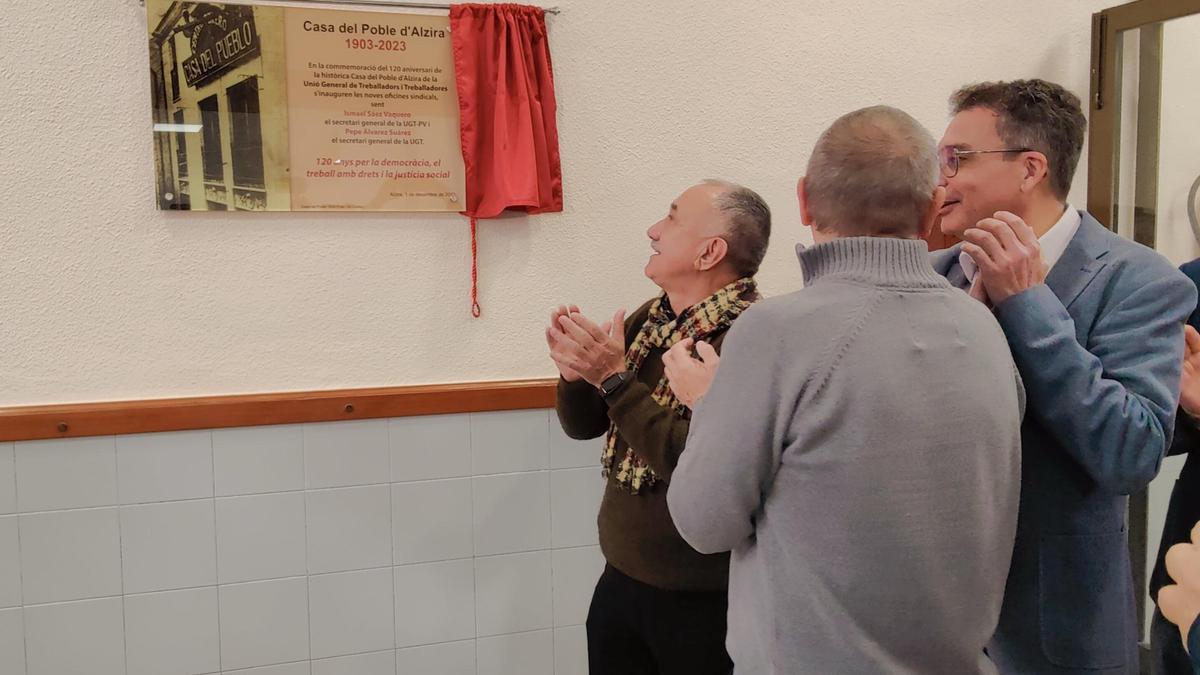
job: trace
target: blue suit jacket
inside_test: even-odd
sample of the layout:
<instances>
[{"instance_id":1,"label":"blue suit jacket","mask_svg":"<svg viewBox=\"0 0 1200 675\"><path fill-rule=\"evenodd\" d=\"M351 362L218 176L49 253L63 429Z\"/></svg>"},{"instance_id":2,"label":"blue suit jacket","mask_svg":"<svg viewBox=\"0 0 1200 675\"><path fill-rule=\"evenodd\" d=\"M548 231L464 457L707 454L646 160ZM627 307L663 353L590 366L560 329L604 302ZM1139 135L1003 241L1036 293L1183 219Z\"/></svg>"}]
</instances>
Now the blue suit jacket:
<instances>
[{"instance_id":1,"label":"blue suit jacket","mask_svg":"<svg viewBox=\"0 0 1200 675\"><path fill-rule=\"evenodd\" d=\"M1194 673L1200 675L1200 616L1193 623L1188 632L1188 650L1192 664Z\"/></svg>"},{"instance_id":2,"label":"blue suit jacket","mask_svg":"<svg viewBox=\"0 0 1200 675\"><path fill-rule=\"evenodd\" d=\"M995 310L1027 390L1027 411L1022 429L1022 482L1017 537L998 628L988 651L1002 673L1086 673L1090 675L1138 672L1138 635L1126 527L1127 495L1143 489L1157 473L1170 438L1177 403L1183 346L1183 323L1196 303L1196 287L1156 252L1111 233L1085 212L1078 231L1044 283L1003 301ZM967 285L958 261L959 246L932 254L933 266L957 286Z\"/></svg>"}]
</instances>

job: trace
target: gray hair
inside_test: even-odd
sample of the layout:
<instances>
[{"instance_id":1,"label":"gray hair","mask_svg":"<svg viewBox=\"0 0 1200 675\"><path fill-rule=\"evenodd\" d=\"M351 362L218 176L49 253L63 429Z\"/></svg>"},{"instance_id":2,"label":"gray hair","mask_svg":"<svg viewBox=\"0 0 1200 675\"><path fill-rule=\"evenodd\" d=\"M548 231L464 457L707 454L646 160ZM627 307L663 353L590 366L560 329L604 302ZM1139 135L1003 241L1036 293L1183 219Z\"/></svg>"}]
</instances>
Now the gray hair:
<instances>
[{"instance_id":1,"label":"gray hair","mask_svg":"<svg viewBox=\"0 0 1200 675\"><path fill-rule=\"evenodd\" d=\"M705 179L702 184L720 186L724 191L715 201L716 208L728 217L728 228L725 238L728 245L726 260L739 278L751 277L756 274L768 248L771 225L770 209L761 196L752 190L741 185L718 179Z\"/></svg>"},{"instance_id":2,"label":"gray hair","mask_svg":"<svg viewBox=\"0 0 1200 675\"><path fill-rule=\"evenodd\" d=\"M909 237L918 235L938 180L938 165L936 145L930 133L906 112L887 106L874 106L851 112L837 119L819 138L809 159L805 179L808 208L813 226L823 231L831 230L842 236L884 236Z\"/></svg>"}]
</instances>

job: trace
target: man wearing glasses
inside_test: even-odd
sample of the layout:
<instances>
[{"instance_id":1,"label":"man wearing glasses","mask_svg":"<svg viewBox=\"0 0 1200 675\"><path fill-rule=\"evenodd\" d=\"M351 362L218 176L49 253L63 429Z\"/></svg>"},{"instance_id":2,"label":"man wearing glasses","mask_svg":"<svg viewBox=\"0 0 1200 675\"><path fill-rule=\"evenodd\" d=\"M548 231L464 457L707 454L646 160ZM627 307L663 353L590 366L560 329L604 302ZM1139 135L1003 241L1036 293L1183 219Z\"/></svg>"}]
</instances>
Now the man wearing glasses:
<instances>
[{"instance_id":1,"label":"man wearing glasses","mask_svg":"<svg viewBox=\"0 0 1200 675\"><path fill-rule=\"evenodd\" d=\"M1128 495L1145 488L1158 470L1170 437L1179 391L1184 321L1196 302L1196 288L1156 252L1111 233L1089 215L1065 202L1082 147L1086 122L1076 95L1042 79L968 85L951 97L953 117L940 144L941 183L948 194L940 212L942 231L964 239L960 245L932 254L935 270L992 308L1005 333L1028 394L1028 407L1022 429L1022 490L1015 548L998 627L988 651L1002 673L1136 673L1138 635L1125 522Z\"/></svg>"}]
</instances>

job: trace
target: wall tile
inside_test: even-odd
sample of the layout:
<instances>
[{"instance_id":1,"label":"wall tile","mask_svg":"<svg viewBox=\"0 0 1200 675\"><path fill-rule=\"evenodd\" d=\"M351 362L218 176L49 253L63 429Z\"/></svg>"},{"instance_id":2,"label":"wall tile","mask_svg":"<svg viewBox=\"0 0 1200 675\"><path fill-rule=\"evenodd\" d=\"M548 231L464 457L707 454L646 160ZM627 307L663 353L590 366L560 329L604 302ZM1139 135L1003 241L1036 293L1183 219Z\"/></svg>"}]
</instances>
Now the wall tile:
<instances>
[{"instance_id":1,"label":"wall tile","mask_svg":"<svg viewBox=\"0 0 1200 675\"><path fill-rule=\"evenodd\" d=\"M307 579L299 578L222 586L219 590L222 669L227 670L307 660L309 655Z\"/></svg>"},{"instance_id":2,"label":"wall tile","mask_svg":"<svg viewBox=\"0 0 1200 675\"><path fill-rule=\"evenodd\" d=\"M549 477L548 471L474 478L473 490L475 555L489 555L551 548Z\"/></svg>"},{"instance_id":3,"label":"wall tile","mask_svg":"<svg viewBox=\"0 0 1200 675\"><path fill-rule=\"evenodd\" d=\"M13 443L0 443L0 515L13 513L17 512L15 454ZM113 493L115 496L115 478L113 482L114 487Z\"/></svg>"},{"instance_id":4,"label":"wall tile","mask_svg":"<svg viewBox=\"0 0 1200 675\"><path fill-rule=\"evenodd\" d=\"M598 546L554 550L552 554L554 607L554 626L584 625L596 584L604 570L605 560Z\"/></svg>"},{"instance_id":5,"label":"wall tile","mask_svg":"<svg viewBox=\"0 0 1200 675\"><path fill-rule=\"evenodd\" d=\"M479 636L504 634L550 628L553 624L551 569L551 555L549 551L480 558L475 559L475 574L477 630Z\"/></svg>"},{"instance_id":6,"label":"wall tile","mask_svg":"<svg viewBox=\"0 0 1200 675\"><path fill-rule=\"evenodd\" d=\"M396 643L399 648L468 639L475 636L474 562L469 560L463 560L394 567L396 614Z\"/></svg>"},{"instance_id":7,"label":"wall tile","mask_svg":"<svg viewBox=\"0 0 1200 675\"><path fill-rule=\"evenodd\" d=\"M398 484L392 486L392 517L394 560L397 564L424 562L472 557L473 551L472 479L457 479Z\"/></svg>"},{"instance_id":8,"label":"wall tile","mask_svg":"<svg viewBox=\"0 0 1200 675\"><path fill-rule=\"evenodd\" d=\"M0 518L0 609L20 606L22 601L18 516L5 516Z\"/></svg>"},{"instance_id":9,"label":"wall tile","mask_svg":"<svg viewBox=\"0 0 1200 675\"><path fill-rule=\"evenodd\" d=\"M216 496L226 496L288 491L304 489L303 425L277 425L273 426L221 429L212 431L215 491Z\"/></svg>"},{"instance_id":10,"label":"wall tile","mask_svg":"<svg viewBox=\"0 0 1200 675\"><path fill-rule=\"evenodd\" d=\"M95 600L28 607L24 610L26 634L27 675L125 675L122 598L107 598Z\"/></svg>"},{"instance_id":11,"label":"wall tile","mask_svg":"<svg viewBox=\"0 0 1200 675\"><path fill-rule=\"evenodd\" d=\"M223 675L311 675L310 664L307 660L302 662L292 663L245 669L229 670L223 671Z\"/></svg>"},{"instance_id":12,"label":"wall tile","mask_svg":"<svg viewBox=\"0 0 1200 675\"><path fill-rule=\"evenodd\" d=\"M470 416L465 414L397 418L389 420L389 438L391 454L391 477L393 481L428 480L471 476L471 437Z\"/></svg>"},{"instance_id":13,"label":"wall tile","mask_svg":"<svg viewBox=\"0 0 1200 675\"><path fill-rule=\"evenodd\" d=\"M472 413L470 417L472 446L472 466L474 475L482 475L541 470L547 469L549 465L549 439L544 410L527 410L483 413Z\"/></svg>"},{"instance_id":14,"label":"wall tile","mask_svg":"<svg viewBox=\"0 0 1200 675\"><path fill-rule=\"evenodd\" d=\"M589 675L586 629L583 625L562 628L557 628L554 632L554 675Z\"/></svg>"},{"instance_id":15,"label":"wall tile","mask_svg":"<svg viewBox=\"0 0 1200 675\"><path fill-rule=\"evenodd\" d=\"M121 436L116 438L119 497L122 504L143 503L213 497L212 435L210 430Z\"/></svg>"},{"instance_id":16,"label":"wall tile","mask_svg":"<svg viewBox=\"0 0 1200 675\"><path fill-rule=\"evenodd\" d=\"M476 675L476 647L474 639L465 641L444 643L401 649L396 651L397 661L396 675Z\"/></svg>"},{"instance_id":17,"label":"wall tile","mask_svg":"<svg viewBox=\"0 0 1200 675\"><path fill-rule=\"evenodd\" d=\"M304 575L307 571L306 556L305 495L300 492L216 498L217 546L217 566L219 582L223 584Z\"/></svg>"},{"instance_id":18,"label":"wall tile","mask_svg":"<svg viewBox=\"0 0 1200 675\"><path fill-rule=\"evenodd\" d=\"M312 665L312 675L396 675L396 654L394 650L339 657L321 660L313 660ZM436 671L429 671L429 675L442 675Z\"/></svg>"},{"instance_id":19,"label":"wall tile","mask_svg":"<svg viewBox=\"0 0 1200 675\"><path fill-rule=\"evenodd\" d=\"M213 500L200 500L121 507L122 563L125 593L137 593L212 585L217 583Z\"/></svg>"},{"instance_id":20,"label":"wall tile","mask_svg":"<svg viewBox=\"0 0 1200 675\"><path fill-rule=\"evenodd\" d=\"M115 442L112 436L101 437L23 442L16 444L15 459L19 511L28 512L115 505L118 497Z\"/></svg>"},{"instance_id":21,"label":"wall tile","mask_svg":"<svg viewBox=\"0 0 1200 675\"><path fill-rule=\"evenodd\" d=\"M322 573L389 566L392 560L390 489L388 485L313 491L306 494L308 545L308 565L310 573Z\"/></svg>"},{"instance_id":22,"label":"wall tile","mask_svg":"<svg viewBox=\"0 0 1200 675\"><path fill-rule=\"evenodd\" d=\"M374 419L361 421L306 424L303 430L306 483L308 488L324 488L388 483L390 479L388 425L387 419Z\"/></svg>"},{"instance_id":23,"label":"wall tile","mask_svg":"<svg viewBox=\"0 0 1200 675\"><path fill-rule=\"evenodd\" d=\"M23 610L16 608L14 609L0 610L0 673L19 675L25 675L25 655Z\"/></svg>"},{"instance_id":24,"label":"wall tile","mask_svg":"<svg viewBox=\"0 0 1200 675\"><path fill-rule=\"evenodd\" d=\"M124 607L126 656L128 675L194 675L198 673L216 673L220 668L217 588L205 588L125 596Z\"/></svg>"},{"instance_id":25,"label":"wall tile","mask_svg":"<svg viewBox=\"0 0 1200 675\"><path fill-rule=\"evenodd\" d=\"M536 632L481 638L477 639L477 675L554 675L553 645L553 635L550 630Z\"/></svg>"},{"instance_id":26,"label":"wall tile","mask_svg":"<svg viewBox=\"0 0 1200 675\"><path fill-rule=\"evenodd\" d=\"M25 604L48 603L118 595L122 594L121 558L118 511L114 508L24 515L19 519L23 597Z\"/></svg>"},{"instance_id":27,"label":"wall tile","mask_svg":"<svg viewBox=\"0 0 1200 675\"><path fill-rule=\"evenodd\" d=\"M391 649L395 647L393 576L392 568L314 576L309 579L309 593L311 652L313 659Z\"/></svg>"}]
</instances>

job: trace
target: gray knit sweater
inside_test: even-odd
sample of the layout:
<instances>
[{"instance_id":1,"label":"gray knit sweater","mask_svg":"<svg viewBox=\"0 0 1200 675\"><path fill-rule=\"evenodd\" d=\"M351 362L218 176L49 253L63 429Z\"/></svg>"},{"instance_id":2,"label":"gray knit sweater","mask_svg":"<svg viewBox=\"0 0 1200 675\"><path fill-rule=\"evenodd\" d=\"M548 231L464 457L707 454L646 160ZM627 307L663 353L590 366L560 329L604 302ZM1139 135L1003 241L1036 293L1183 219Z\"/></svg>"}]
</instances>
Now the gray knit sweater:
<instances>
[{"instance_id":1,"label":"gray knit sweater","mask_svg":"<svg viewBox=\"0 0 1200 675\"><path fill-rule=\"evenodd\" d=\"M806 282L804 290L758 303L743 315L728 333L716 379L695 411L686 447L667 494L671 515L682 537L703 554L731 549L728 647L738 675L951 673L955 675L996 672L983 651L997 624L1014 540L1020 481L1020 430L1024 394L1003 333L987 309L932 271L923 241L864 237L837 240L799 252Z\"/></svg>"}]
</instances>

